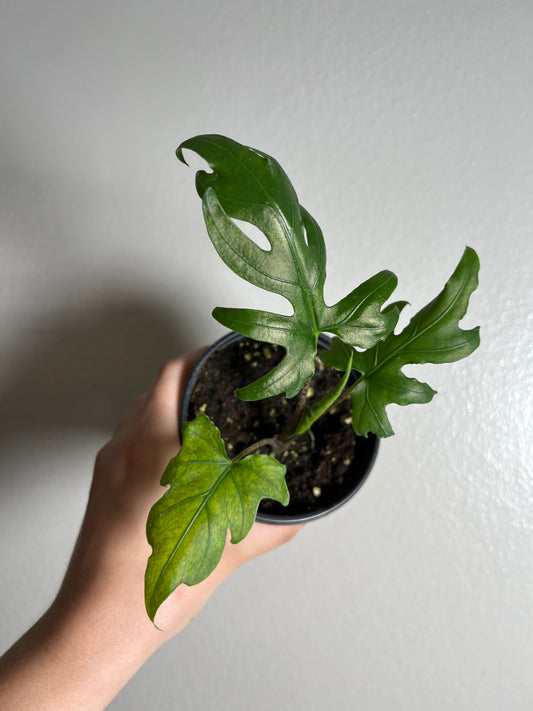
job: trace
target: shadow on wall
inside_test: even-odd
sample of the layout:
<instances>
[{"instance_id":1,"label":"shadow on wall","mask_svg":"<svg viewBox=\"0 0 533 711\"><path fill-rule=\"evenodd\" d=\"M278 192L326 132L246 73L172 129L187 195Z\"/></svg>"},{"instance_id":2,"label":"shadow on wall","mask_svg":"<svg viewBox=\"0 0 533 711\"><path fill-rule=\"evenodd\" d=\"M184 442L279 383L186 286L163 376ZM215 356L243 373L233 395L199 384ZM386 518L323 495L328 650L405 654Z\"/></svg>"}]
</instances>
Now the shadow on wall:
<instances>
[{"instance_id":1,"label":"shadow on wall","mask_svg":"<svg viewBox=\"0 0 533 711\"><path fill-rule=\"evenodd\" d=\"M91 428L112 431L122 413L132 399L148 389L161 363L190 349L195 345L189 324L177 321L175 312L161 304L151 303L144 297L126 296L106 298L100 295L97 304L88 304L79 312L69 309L44 323L35 323L28 327L23 347L11 354L11 366L8 381L1 384L0 397L0 423L4 434L31 435L37 430L72 428Z\"/></svg>"}]
</instances>

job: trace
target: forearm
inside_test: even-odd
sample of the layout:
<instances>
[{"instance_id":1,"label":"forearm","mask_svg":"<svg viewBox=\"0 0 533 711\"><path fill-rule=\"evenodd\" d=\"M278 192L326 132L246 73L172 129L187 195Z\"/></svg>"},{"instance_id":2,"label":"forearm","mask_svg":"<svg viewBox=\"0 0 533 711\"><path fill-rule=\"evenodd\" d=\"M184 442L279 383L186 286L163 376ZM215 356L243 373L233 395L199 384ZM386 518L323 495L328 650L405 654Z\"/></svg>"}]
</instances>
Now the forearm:
<instances>
[{"instance_id":1,"label":"forearm","mask_svg":"<svg viewBox=\"0 0 533 711\"><path fill-rule=\"evenodd\" d=\"M103 710L165 638L147 619L139 624L130 619L125 604L121 610L120 600L114 602L94 596L74 605L67 606L54 604L43 616L0 660L0 708L4 711L22 711L39 709L39 711L94 711Z\"/></svg>"},{"instance_id":2,"label":"forearm","mask_svg":"<svg viewBox=\"0 0 533 711\"><path fill-rule=\"evenodd\" d=\"M237 546L231 546L231 551L208 579L194 587L182 586L162 605L156 619L160 629L151 622L144 607L142 576L134 564L122 567L119 560L115 560L111 569L107 566L87 584L78 585L71 566L56 600L43 616L0 660L0 710L5 711L99 711L105 708L149 657L165 642L181 630L196 616L220 582L250 555L238 552L251 542L245 541Z\"/></svg>"}]
</instances>

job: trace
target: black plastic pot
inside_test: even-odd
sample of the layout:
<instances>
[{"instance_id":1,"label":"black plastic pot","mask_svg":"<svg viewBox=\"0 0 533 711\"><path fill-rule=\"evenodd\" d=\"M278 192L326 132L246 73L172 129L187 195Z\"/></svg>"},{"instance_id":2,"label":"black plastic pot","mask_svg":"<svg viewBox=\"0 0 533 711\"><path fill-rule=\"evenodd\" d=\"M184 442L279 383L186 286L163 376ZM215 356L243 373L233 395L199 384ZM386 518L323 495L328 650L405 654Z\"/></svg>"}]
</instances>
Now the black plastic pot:
<instances>
[{"instance_id":1,"label":"black plastic pot","mask_svg":"<svg viewBox=\"0 0 533 711\"><path fill-rule=\"evenodd\" d=\"M368 476L376 459L380 439L371 434L366 438L357 436L357 458L350 467L349 474L334 496L324 503L317 499L316 507L311 511L293 513L290 509L290 504L286 509L278 510L274 513L258 510L256 520L267 523L282 525L303 523L326 515L343 505L356 494ZM181 433L185 422L194 417L194 413L189 413L191 398L202 367L214 352L239 342L245 338L236 332L229 332L205 351L192 370L185 386L179 413L179 425ZM320 334L318 341L319 348L329 350L331 339L324 334ZM357 377L355 370L352 377Z\"/></svg>"}]
</instances>

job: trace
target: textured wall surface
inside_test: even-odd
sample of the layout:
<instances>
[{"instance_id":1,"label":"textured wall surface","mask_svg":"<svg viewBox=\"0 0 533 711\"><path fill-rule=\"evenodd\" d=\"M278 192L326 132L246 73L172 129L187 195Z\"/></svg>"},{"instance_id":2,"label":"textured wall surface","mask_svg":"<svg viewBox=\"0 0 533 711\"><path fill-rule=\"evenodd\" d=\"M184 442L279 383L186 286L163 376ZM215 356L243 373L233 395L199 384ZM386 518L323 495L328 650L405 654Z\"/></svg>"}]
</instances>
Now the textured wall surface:
<instances>
[{"instance_id":1,"label":"textured wall surface","mask_svg":"<svg viewBox=\"0 0 533 711\"><path fill-rule=\"evenodd\" d=\"M222 331L209 315L215 304L274 307L269 295L236 280L215 254L206 235L191 171L177 162L172 152L180 141L198 133L220 132L276 156L290 175L302 202L322 225L329 249L327 297L331 302L383 267L399 274L398 297L410 300L413 313L440 289L468 244L478 249L482 276L464 327L481 324L482 346L470 359L449 366L408 368L440 392L431 405L389 409L396 436L384 442L372 476L348 507L304 530L291 545L243 568L219 590L199 619L151 659L110 706L115 711L156 706L195 711L202 709L330 709L525 711L533 706L532 332L533 122L533 6L529 0L283 1L218 0L81 2L20 0L2 3L0 34L1 144L0 372L2 435L0 458L0 647L5 650L49 604L61 580L84 509L94 456L128 401L147 387L160 361L215 339Z\"/></svg>"}]
</instances>

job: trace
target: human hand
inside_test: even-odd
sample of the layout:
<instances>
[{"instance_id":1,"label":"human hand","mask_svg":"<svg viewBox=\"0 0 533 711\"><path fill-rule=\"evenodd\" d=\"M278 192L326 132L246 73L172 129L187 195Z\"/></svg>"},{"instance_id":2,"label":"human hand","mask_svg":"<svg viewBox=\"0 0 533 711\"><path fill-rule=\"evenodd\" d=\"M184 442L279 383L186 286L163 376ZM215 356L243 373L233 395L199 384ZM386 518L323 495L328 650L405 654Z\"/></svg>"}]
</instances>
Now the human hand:
<instances>
[{"instance_id":1,"label":"human hand","mask_svg":"<svg viewBox=\"0 0 533 711\"><path fill-rule=\"evenodd\" d=\"M149 656L163 643L186 626L199 612L218 585L243 563L293 538L300 526L273 526L255 523L247 537L238 544L227 543L219 565L207 579L193 587L181 585L161 606L156 617L157 628L149 619L144 606L144 573L151 550L146 538L146 519L151 508L164 492L159 482L166 465L179 449L178 428L178 406L188 373L200 355L196 352L166 363L161 369L149 392L134 401L121 419L111 439L98 453L84 521L61 588L52 606L30 631L6 653L0 664L0 704L2 708L25 709L103 709Z\"/></svg>"},{"instance_id":2,"label":"human hand","mask_svg":"<svg viewBox=\"0 0 533 711\"><path fill-rule=\"evenodd\" d=\"M121 600L121 606L135 628L154 630L144 610L143 586L144 572L151 549L146 539L146 520L151 507L164 493L159 482L166 465L179 449L177 416L178 405L187 375L201 353L196 352L166 363L161 369L150 391L133 402L121 419L112 438L98 454L85 518L59 598L73 600L78 595L109 595ZM181 586L161 607L157 616L157 625L164 633L155 635L159 643L172 636L186 625L198 612L218 585L233 571L248 560L270 550L291 539L300 527L296 526L272 526L256 523L245 540L235 545L228 542L219 565L209 578L194 587Z\"/></svg>"}]
</instances>

